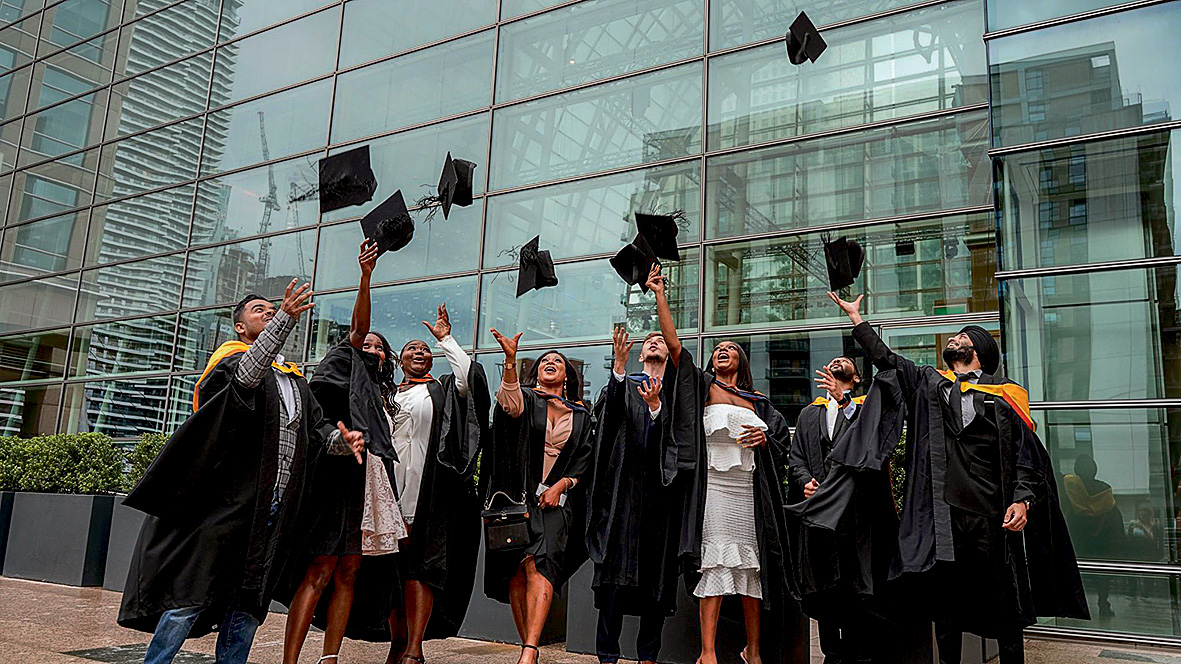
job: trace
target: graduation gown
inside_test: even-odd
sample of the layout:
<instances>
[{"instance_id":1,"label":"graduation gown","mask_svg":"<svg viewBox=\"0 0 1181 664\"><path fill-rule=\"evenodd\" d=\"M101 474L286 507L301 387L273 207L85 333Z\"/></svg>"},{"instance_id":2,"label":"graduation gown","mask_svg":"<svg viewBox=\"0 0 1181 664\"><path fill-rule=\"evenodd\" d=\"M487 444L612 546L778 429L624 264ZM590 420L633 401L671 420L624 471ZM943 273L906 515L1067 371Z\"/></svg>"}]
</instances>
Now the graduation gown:
<instances>
[{"instance_id":1,"label":"graduation gown","mask_svg":"<svg viewBox=\"0 0 1181 664\"><path fill-rule=\"evenodd\" d=\"M527 555L533 555L537 570L550 581L556 595L560 595L565 583L587 559L585 536L587 503L585 480L591 468L595 425L591 412L581 403L573 404L571 432L548 475L542 478L548 405L546 399L530 388L522 387L523 413L515 419L497 405L492 418L493 442L482 457L482 494L486 502L496 491L503 491L515 501L524 496L529 512L530 545L526 549L506 552L486 552L484 576L485 595L504 604L509 602L509 582ZM550 487L564 476L578 480L576 486L566 492L565 506L540 509L535 491L540 483Z\"/></svg>"},{"instance_id":2,"label":"graduation gown","mask_svg":"<svg viewBox=\"0 0 1181 664\"><path fill-rule=\"evenodd\" d=\"M474 584L480 538L480 505L474 480L477 458L488 433L489 391L482 365L472 361L467 378L467 396L460 396L452 373L426 383L433 407L431 434L413 523L397 554L363 558L355 587L354 600L346 635L350 638L374 641L391 641L388 622L391 610L402 604L402 587L407 580L419 581L430 588L434 595L433 609L425 636L427 640L454 637L465 617Z\"/></svg>"},{"instance_id":3,"label":"graduation gown","mask_svg":"<svg viewBox=\"0 0 1181 664\"><path fill-rule=\"evenodd\" d=\"M595 405L596 427L593 472L588 475L588 496L587 549L594 566L593 587L599 603L598 591L609 585L629 616L650 614L655 606L669 615L676 611L677 552L681 522L679 510L674 507L675 488L663 486L661 471L664 437L669 430L669 408L663 408L655 421L638 389L645 375L627 376L622 383L612 375Z\"/></svg>"},{"instance_id":4,"label":"graduation gown","mask_svg":"<svg viewBox=\"0 0 1181 664\"><path fill-rule=\"evenodd\" d=\"M995 468L988 468L973 458L963 461L963 441L970 429L958 439L949 432L942 389L951 382L933 367L920 367L890 351L868 324L861 324L852 333L879 370L862 416L848 436L842 439L830 457L836 465L833 475L802 511L800 516L810 524L834 528L866 470L883 470L905 423L909 432L905 464L907 479L895 555L888 574L898 593L915 597L914 607L935 619L983 636L994 637L1034 623L1037 615L1089 619L1076 559L1063 518L1049 456L1035 434L1022 400L1023 390L1002 378L983 375L972 390L977 418L995 440ZM1019 534L999 528L1008 505L1027 497L1033 500L1025 530ZM995 477L995 487L986 486L985 475ZM995 490L995 500L985 500Z\"/></svg>"},{"instance_id":5,"label":"graduation gown","mask_svg":"<svg viewBox=\"0 0 1181 664\"><path fill-rule=\"evenodd\" d=\"M265 619L269 603L301 537L296 521L313 462L336 425L324 418L302 375L290 375L302 401L302 419L286 492L276 521L268 527L270 505L277 471L280 394L274 372L268 370L257 388L246 388L233 381L242 354L221 358L196 388L201 406L173 435L123 504L147 513L133 554L118 618L119 625L151 633L165 610L188 607L205 608L188 637L197 638L214 630L228 609L250 613L260 623Z\"/></svg>"},{"instance_id":6,"label":"graduation gown","mask_svg":"<svg viewBox=\"0 0 1181 664\"><path fill-rule=\"evenodd\" d=\"M703 415L710 387L715 381L714 375L697 367L690 352L683 349L678 366L669 361L664 380L673 387L670 396L671 436L666 438L666 447L662 462L663 479L666 483L683 482L678 506L683 512L677 553L688 590L692 593L700 578L703 521L706 495L708 463ZM790 431L786 421L765 396L751 393L750 397L755 412L767 425L768 444L755 449L754 489L755 495L755 521L760 527L757 533L764 612L776 612L783 616L788 596L786 523L784 517L784 475L789 455Z\"/></svg>"}]
</instances>

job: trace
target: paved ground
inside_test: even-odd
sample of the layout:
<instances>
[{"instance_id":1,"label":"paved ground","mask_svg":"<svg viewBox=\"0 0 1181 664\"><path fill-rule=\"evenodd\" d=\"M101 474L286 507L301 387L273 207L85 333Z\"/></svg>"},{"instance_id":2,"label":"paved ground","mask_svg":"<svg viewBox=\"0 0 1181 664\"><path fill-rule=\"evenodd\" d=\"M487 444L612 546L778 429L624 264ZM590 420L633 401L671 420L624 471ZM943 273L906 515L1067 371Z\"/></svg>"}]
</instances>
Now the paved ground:
<instances>
[{"instance_id":1,"label":"paved ground","mask_svg":"<svg viewBox=\"0 0 1181 664\"><path fill-rule=\"evenodd\" d=\"M33 662L48 664L133 664L141 661L147 635L118 627L115 623L120 594L93 588L80 588L0 578L0 663ZM1123 664L1127 662L1181 664L1181 650L1167 651L1126 646L1064 643L1032 640L1027 643L1027 664ZM461 639L429 642L425 651L430 664L515 664L519 647ZM274 613L259 630L250 661L259 664L280 664L284 615ZM342 650L341 664L367 663L382 664L387 650L380 645L346 641ZM211 664L215 635L188 642L177 664ZM560 644L543 648L542 661L548 664L592 664L596 658L566 653ZM314 663L320 651L320 634L310 634L301 662ZM819 652L813 648L813 662L820 664Z\"/></svg>"}]
</instances>

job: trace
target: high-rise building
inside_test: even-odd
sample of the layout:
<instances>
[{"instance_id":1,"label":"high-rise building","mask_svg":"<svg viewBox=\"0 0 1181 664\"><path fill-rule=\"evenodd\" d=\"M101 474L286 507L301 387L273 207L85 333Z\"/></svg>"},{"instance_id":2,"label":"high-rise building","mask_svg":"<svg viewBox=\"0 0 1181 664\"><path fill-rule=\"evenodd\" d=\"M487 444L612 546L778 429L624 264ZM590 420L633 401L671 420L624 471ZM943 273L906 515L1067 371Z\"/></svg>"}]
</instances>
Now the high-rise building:
<instances>
[{"instance_id":1,"label":"high-rise building","mask_svg":"<svg viewBox=\"0 0 1181 664\"><path fill-rule=\"evenodd\" d=\"M499 355L487 328L523 332L523 354L560 346L585 370L590 395L606 382L613 324L639 334L656 328L653 298L619 281L606 260L635 235L634 212L683 210L681 262L667 265L678 326L693 352L707 353L722 337L738 340L750 354L756 383L791 420L815 396L810 371L839 353L855 353L844 319L826 298L822 239L843 234L863 243L867 264L850 294L866 293L865 313L894 348L920 362L936 363L945 338L967 322L982 324L1002 338L1005 373L1028 388L1040 434L1055 461L1095 620L1040 625L1041 632L1181 643L1181 562L1176 541L1181 470L1181 330L1177 320L1177 150L1181 79L1168 53L1181 24L1181 2L1090 0L581 0L1 0L0 22L0 435L101 431L128 442L143 432L172 431L189 412L193 387L212 349L230 336L229 307L247 290L278 297L290 278L313 279L318 303L283 352L309 369L346 331L358 276L359 218L398 188L414 201L436 180L446 153L478 163L475 204L428 222L420 212L414 241L378 263L373 294L374 325L397 344L423 335L419 321L447 301L457 337L496 379ZM320 216L316 200L292 200L315 186L318 158L367 143L380 186L372 202ZM515 298L515 251L536 234L556 260L560 285ZM816 63L787 62L782 33L802 8L821 28L830 47ZM1064 478L1090 458L1113 493L1100 512L1067 489Z\"/></svg>"}]
</instances>

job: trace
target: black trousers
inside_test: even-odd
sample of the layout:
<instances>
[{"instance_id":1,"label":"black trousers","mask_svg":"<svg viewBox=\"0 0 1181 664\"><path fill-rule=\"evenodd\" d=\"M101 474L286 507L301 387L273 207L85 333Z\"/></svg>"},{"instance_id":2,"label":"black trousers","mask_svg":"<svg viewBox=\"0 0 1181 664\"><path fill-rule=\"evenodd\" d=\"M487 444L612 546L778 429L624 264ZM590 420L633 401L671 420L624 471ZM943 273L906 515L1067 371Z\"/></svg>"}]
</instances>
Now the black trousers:
<instances>
[{"instance_id":1,"label":"black trousers","mask_svg":"<svg viewBox=\"0 0 1181 664\"><path fill-rule=\"evenodd\" d=\"M962 631L945 623L935 622L935 629L936 639L938 647L940 664L960 664L962 652ZM1015 628L1010 632L997 638L1000 652L999 657L1000 664L1024 664L1023 633L1020 628Z\"/></svg>"},{"instance_id":2,"label":"black trousers","mask_svg":"<svg viewBox=\"0 0 1181 664\"><path fill-rule=\"evenodd\" d=\"M624 603L612 592L598 594L599 614L596 642L596 651L600 662L609 663L617 662L621 656L620 638L625 610L631 607ZM661 640L665 617L662 612L656 612L640 616L640 625L636 643L638 660L656 661L661 647Z\"/></svg>"}]
</instances>

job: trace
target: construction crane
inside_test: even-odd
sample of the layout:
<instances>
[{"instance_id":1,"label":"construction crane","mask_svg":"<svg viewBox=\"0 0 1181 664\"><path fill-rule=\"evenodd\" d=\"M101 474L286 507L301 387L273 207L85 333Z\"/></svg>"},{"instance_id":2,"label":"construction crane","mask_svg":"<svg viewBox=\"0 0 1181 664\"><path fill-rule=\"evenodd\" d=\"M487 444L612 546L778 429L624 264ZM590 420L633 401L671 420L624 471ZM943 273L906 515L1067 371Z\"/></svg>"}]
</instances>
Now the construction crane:
<instances>
[{"instance_id":1,"label":"construction crane","mask_svg":"<svg viewBox=\"0 0 1181 664\"><path fill-rule=\"evenodd\" d=\"M270 155L265 130L265 122L264 111L260 110L258 113L260 125L260 133L263 162L268 162L268 190L266 195L259 200L264 206L263 216L259 228L259 234L265 234L269 229L272 211L277 211L281 209L277 196L277 187L275 182L273 166L270 162ZM268 272L270 247L270 238L261 239L256 272L259 280L264 279Z\"/></svg>"}]
</instances>

